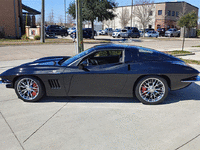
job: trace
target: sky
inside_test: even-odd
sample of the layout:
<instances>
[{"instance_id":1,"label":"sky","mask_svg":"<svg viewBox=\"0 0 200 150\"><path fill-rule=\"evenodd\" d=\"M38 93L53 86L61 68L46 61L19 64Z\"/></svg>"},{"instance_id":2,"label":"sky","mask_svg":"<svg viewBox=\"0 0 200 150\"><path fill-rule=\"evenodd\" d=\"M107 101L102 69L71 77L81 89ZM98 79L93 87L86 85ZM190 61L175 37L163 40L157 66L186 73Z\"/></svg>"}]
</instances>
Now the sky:
<instances>
[{"instance_id":1,"label":"sky","mask_svg":"<svg viewBox=\"0 0 200 150\"><path fill-rule=\"evenodd\" d=\"M65 0L45 0L45 20L48 20L48 17L51 11L53 10L54 16L54 20L55 22L59 22L61 17L63 19L61 19L64 23L65 18L64 9L64 2ZM42 0L22 0L22 2L23 4L28 6L39 11L41 11L41 6ZM118 6L124 6L131 5L132 1L132 0L116 0L114 1L118 3ZM199 0L185 0L185 2L189 3L199 8L200 8L200 4ZM171 2L176 0L154 0L155 3L162 2ZM75 1L73 0L66 0L66 10L67 9L70 3ZM199 11L199 17L200 15L200 9ZM133 0L133 3L134 3L135 0ZM182 1L184 0L180 0Z\"/></svg>"}]
</instances>

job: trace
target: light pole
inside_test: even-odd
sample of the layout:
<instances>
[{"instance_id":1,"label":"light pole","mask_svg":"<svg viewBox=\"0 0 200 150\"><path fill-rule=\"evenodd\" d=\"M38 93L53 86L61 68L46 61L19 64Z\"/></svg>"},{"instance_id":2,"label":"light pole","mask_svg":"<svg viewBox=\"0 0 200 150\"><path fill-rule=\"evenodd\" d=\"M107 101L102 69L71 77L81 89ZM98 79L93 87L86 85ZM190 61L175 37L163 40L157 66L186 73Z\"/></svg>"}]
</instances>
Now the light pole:
<instances>
[{"instance_id":1,"label":"light pole","mask_svg":"<svg viewBox=\"0 0 200 150\"><path fill-rule=\"evenodd\" d=\"M65 19L65 25L64 25L66 28L66 0L64 0L64 7Z\"/></svg>"},{"instance_id":2,"label":"light pole","mask_svg":"<svg viewBox=\"0 0 200 150\"><path fill-rule=\"evenodd\" d=\"M78 51L77 49L78 53L79 53L83 51L84 51L83 46L83 37L82 22L82 15L81 17L82 13L82 2L81 0L77 0L75 1L76 5L76 33L77 43Z\"/></svg>"},{"instance_id":3,"label":"light pole","mask_svg":"<svg viewBox=\"0 0 200 150\"><path fill-rule=\"evenodd\" d=\"M133 0L132 0L131 11L131 27L133 27L132 20L133 7Z\"/></svg>"},{"instance_id":4,"label":"light pole","mask_svg":"<svg viewBox=\"0 0 200 150\"><path fill-rule=\"evenodd\" d=\"M45 16L44 18L45 14L44 16L45 12L45 5L44 7L45 3L45 0L42 0L42 4L41 15L41 37L40 41L41 43L45 43L45 36L44 32L45 34L44 28L44 24Z\"/></svg>"}]
</instances>

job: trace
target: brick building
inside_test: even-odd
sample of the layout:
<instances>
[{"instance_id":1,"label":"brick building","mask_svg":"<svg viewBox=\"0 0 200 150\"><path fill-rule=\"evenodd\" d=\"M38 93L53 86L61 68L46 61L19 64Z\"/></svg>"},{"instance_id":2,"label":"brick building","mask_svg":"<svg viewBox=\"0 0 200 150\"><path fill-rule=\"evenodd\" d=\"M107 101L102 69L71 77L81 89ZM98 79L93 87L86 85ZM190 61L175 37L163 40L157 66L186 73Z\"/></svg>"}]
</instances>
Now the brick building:
<instances>
[{"instance_id":1,"label":"brick building","mask_svg":"<svg viewBox=\"0 0 200 150\"><path fill-rule=\"evenodd\" d=\"M181 15L186 14L190 12L195 11L197 14L198 16L198 10L199 8L188 3L183 1L178 1L180 2L165 2L149 4L153 6L152 8L151 15L151 20L146 27L147 28L154 28L155 30L159 28L167 28L165 29L174 28L178 28L177 26L177 22ZM121 21L120 16L127 10L129 11L128 15L131 16L131 8L132 6L120 6L122 7L117 7L114 12L116 15L116 17L112 20L104 21L103 23L104 28L105 28L109 27L114 29L119 28L123 28L120 23ZM131 22L131 18L128 24L125 26L131 26L131 25L138 28L138 29L142 29L143 28L141 24L138 22L138 18L136 16L132 15L132 24ZM133 5L133 12L134 14L134 8L137 7L141 7L141 5Z\"/></svg>"},{"instance_id":2,"label":"brick building","mask_svg":"<svg viewBox=\"0 0 200 150\"><path fill-rule=\"evenodd\" d=\"M35 26L35 15L40 14L40 12L31 8L27 6L22 4L21 0L1 0L0 9L0 31L2 35L2 32L5 36L6 37L16 38L20 38L22 34L26 33L25 32L25 25L34 26Z\"/></svg>"}]
</instances>

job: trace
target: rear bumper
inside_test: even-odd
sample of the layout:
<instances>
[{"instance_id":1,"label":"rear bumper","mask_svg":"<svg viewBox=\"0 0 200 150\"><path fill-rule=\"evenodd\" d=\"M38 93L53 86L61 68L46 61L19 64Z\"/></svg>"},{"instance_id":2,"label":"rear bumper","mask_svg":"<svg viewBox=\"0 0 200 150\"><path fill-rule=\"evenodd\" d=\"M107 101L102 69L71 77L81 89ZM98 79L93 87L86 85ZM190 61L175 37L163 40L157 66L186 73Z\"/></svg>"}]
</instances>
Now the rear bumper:
<instances>
[{"instance_id":1,"label":"rear bumper","mask_svg":"<svg viewBox=\"0 0 200 150\"><path fill-rule=\"evenodd\" d=\"M200 76L195 76L197 77L193 77L181 80L181 82L196 82L200 81Z\"/></svg>"}]
</instances>

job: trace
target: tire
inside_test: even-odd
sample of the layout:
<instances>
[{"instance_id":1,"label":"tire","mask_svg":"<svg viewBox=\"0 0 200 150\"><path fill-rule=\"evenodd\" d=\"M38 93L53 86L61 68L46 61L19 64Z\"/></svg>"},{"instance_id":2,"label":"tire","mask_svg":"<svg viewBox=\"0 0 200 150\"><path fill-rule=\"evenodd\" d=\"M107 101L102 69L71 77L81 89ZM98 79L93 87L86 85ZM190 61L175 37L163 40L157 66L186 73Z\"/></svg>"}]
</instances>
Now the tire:
<instances>
[{"instance_id":1,"label":"tire","mask_svg":"<svg viewBox=\"0 0 200 150\"><path fill-rule=\"evenodd\" d=\"M43 97L45 93L43 84L37 79L35 77L25 76L23 77L18 78L16 82L15 83L15 91L18 97L19 98L26 102L35 102L39 100Z\"/></svg>"},{"instance_id":2,"label":"tire","mask_svg":"<svg viewBox=\"0 0 200 150\"><path fill-rule=\"evenodd\" d=\"M161 103L167 96L168 94L168 89L169 91L168 85L165 79L162 78L158 76L147 76L143 78L137 83L135 90L135 94L138 99L144 104L153 105Z\"/></svg>"}]
</instances>

